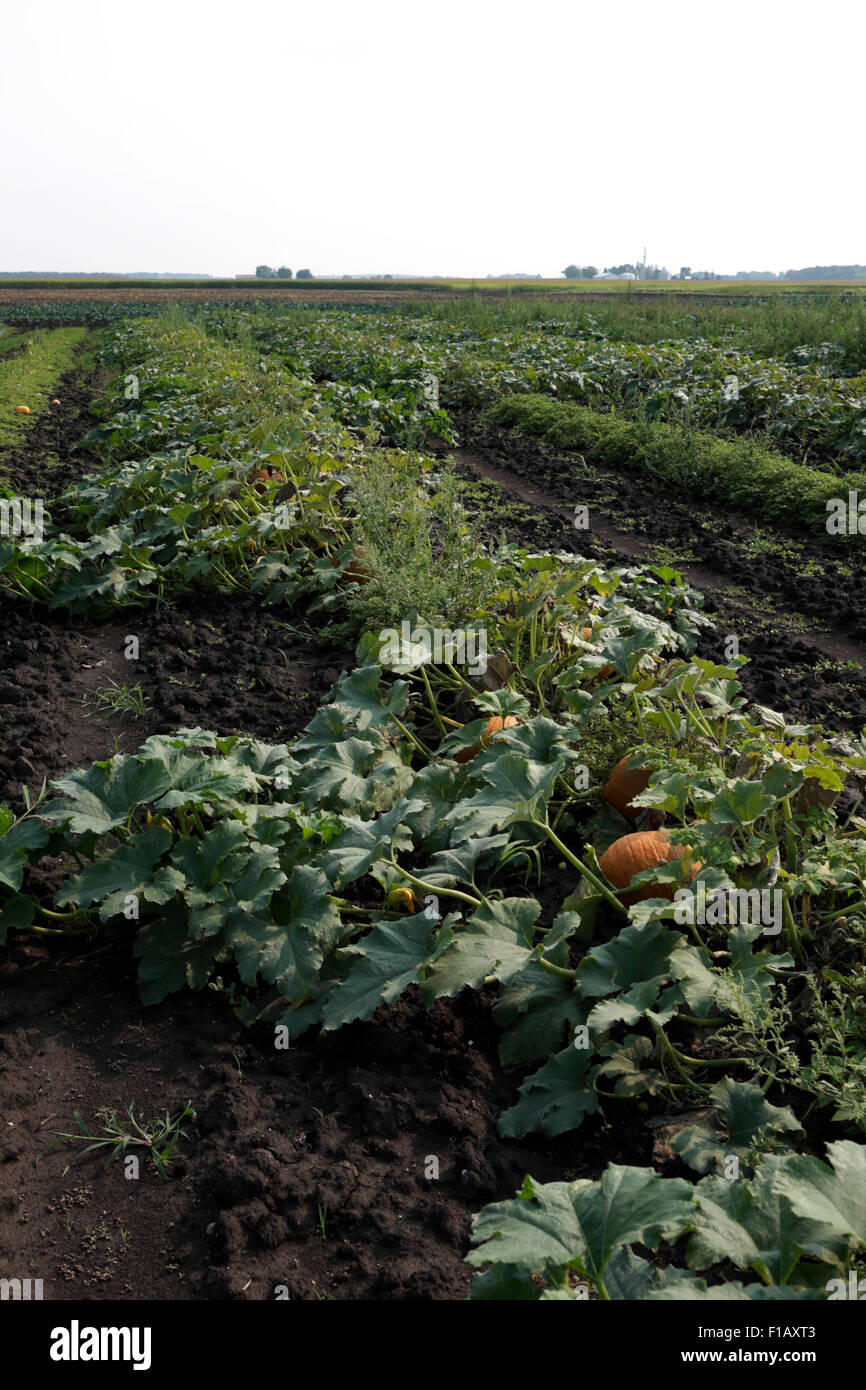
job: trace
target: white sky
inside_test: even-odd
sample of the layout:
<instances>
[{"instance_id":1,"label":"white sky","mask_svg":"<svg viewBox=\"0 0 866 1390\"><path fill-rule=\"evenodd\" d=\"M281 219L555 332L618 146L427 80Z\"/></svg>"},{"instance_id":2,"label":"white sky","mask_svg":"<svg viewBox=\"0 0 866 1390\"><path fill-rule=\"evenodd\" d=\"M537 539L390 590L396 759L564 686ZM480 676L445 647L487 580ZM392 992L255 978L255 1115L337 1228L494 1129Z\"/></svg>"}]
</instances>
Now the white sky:
<instances>
[{"instance_id":1,"label":"white sky","mask_svg":"<svg viewBox=\"0 0 866 1390\"><path fill-rule=\"evenodd\" d=\"M556 275L570 262L602 266L647 256L650 262L726 272L866 261L862 135L864 8L850 0L727 0L723 5L665 0L655 4L488 0L289 0L144 0L138 5L109 0L0 0L0 270L252 272L258 262L311 267L316 274L382 272L479 276L516 271Z\"/></svg>"}]
</instances>

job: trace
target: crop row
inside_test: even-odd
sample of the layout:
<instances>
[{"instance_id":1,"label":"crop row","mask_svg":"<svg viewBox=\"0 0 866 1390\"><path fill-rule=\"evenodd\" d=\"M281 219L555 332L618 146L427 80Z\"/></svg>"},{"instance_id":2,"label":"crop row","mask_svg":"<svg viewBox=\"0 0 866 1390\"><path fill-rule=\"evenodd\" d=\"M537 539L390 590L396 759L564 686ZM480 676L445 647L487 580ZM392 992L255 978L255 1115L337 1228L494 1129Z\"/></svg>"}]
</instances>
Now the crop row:
<instances>
[{"instance_id":1,"label":"crop row","mask_svg":"<svg viewBox=\"0 0 866 1390\"><path fill-rule=\"evenodd\" d=\"M759 358L742 349L700 340L646 344L610 340L590 326L556 321L478 331L453 315L445 321L431 308L424 312L386 317L342 309L325 310L315 316L291 310L250 314L249 329L261 344L299 374L387 394L433 373L438 381L441 406L450 411L482 408L511 393L543 393L603 410L615 409L633 417L680 423L730 435L760 433L765 442L799 460L843 471L866 461L866 373L847 371L844 349L831 343L797 347L784 360ZM211 322L219 322L220 311L211 312Z\"/></svg>"},{"instance_id":2,"label":"crop row","mask_svg":"<svg viewBox=\"0 0 866 1390\"><path fill-rule=\"evenodd\" d=\"M311 385L231 335L219 342L195 328L135 324L120 328L107 354L118 372L89 445L102 464L63 499L70 530L9 544L0 555L4 578L24 602L43 601L100 611L209 585L248 588L300 618L347 624L358 636L357 656L298 738L278 745L186 728L60 778L19 812L0 809L0 938L40 926L43 940L127 930L144 1003L210 985L260 1034L341 1028L416 987L427 1005L469 989L495 991L501 1063L524 1078L498 1125L504 1138L568 1133L614 1107L647 1105L680 1115L670 1144L696 1180L611 1165L598 1183L533 1184L477 1217L475 1298L819 1298L856 1268L866 1244L862 1199L866 1119L862 1005L866 940L865 740L840 739L745 702L737 670L700 659L701 601L676 572L659 567L609 570L573 555L533 555L511 545L485 549L474 539L446 474L414 450L386 449L343 427ZM28 891L29 867L46 856L69 866L50 909ZM684 1252L659 1273L634 1249L684 1237ZM724 1281L722 1261L733 1260L744 1279ZM813 1151L829 1133L828 1163ZM569 888L549 893L564 871Z\"/></svg>"},{"instance_id":3,"label":"crop row","mask_svg":"<svg viewBox=\"0 0 866 1390\"><path fill-rule=\"evenodd\" d=\"M848 474L843 482L837 475L800 465L751 439L728 440L680 425L634 420L540 395L521 395L503 399L488 414L494 423L530 434L557 448L586 452L593 460L635 470L655 482L720 506L742 509L772 521L808 527L823 534L834 504L844 504L845 523L848 527L848 494L851 489L866 498L866 474ZM860 533L856 527L839 532L843 539L859 541Z\"/></svg>"}]
</instances>

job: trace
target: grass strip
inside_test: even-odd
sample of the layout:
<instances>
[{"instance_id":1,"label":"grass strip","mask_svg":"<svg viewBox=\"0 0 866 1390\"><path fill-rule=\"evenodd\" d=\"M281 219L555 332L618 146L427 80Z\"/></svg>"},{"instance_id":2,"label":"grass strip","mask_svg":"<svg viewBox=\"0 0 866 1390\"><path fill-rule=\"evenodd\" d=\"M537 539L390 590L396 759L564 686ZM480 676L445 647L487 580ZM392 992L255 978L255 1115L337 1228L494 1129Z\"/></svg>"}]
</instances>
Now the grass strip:
<instances>
[{"instance_id":1,"label":"grass strip","mask_svg":"<svg viewBox=\"0 0 866 1390\"><path fill-rule=\"evenodd\" d=\"M485 412L490 422L541 438L553 447L583 452L594 462L625 466L694 497L748 512L768 520L825 531L829 513L827 505L831 499L847 499L851 490L866 499L866 474L854 473L838 476L794 462L750 439L726 441L710 433L664 423L629 420L614 413L604 413L575 404L553 401L545 395L528 394L507 397ZM844 540L863 540L858 534L840 536Z\"/></svg>"},{"instance_id":2,"label":"grass strip","mask_svg":"<svg viewBox=\"0 0 866 1390\"><path fill-rule=\"evenodd\" d=\"M88 332L87 328L79 326L37 331L27 334L24 344L18 339L8 345L16 349L0 360L0 449L8 447L20 439L28 423L45 408L54 394L59 379L73 367L77 348ZM27 416L14 413L18 406L28 406L31 413Z\"/></svg>"}]
</instances>

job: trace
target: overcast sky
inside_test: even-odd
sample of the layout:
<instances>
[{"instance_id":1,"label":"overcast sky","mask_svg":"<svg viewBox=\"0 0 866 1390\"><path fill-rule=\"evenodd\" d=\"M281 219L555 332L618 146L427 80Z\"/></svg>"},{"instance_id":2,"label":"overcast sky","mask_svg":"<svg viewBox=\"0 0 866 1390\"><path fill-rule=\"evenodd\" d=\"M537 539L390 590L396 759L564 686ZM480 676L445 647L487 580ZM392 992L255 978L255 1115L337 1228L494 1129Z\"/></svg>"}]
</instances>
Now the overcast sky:
<instances>
[{"instance_id":1,"label":"overcast sky","mask_svg":"<svg viewBox=\"0 0 866 1390\"><path fill-rule=\"evenodd\" d=\"M141 5L105 0L0 0L0 146L3 162L0 270L252 272L258 262L329 273L407 273L482 276L506 271L556 275L569 263L606 265L646 258L672 269L778 269L866 261L862 156L863 10L846 0L731 0L715 6L684 0L606 5L540 0L516 6L497 0L316 0L302 5L278 0L142 0Z\"/></svg>"}]
</instances>

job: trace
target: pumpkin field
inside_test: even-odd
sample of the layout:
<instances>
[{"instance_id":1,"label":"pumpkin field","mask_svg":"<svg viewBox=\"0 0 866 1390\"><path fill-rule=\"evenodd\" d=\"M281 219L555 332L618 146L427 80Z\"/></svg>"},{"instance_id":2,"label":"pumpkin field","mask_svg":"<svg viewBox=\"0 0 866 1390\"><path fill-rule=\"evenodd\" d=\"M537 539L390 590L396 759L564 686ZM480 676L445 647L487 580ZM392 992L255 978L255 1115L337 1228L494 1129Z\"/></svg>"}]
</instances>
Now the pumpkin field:
<instances>
[{"instance_id":1,"label":"pumpkin field","mask_svg":"<svg viewBox=\"0 0 866 1390\"><path fill-rule=\"evenodd\" d=\"M454 287L277 291L3 288L0 311L0 1207L4 1267L61 1300L830 1301L866 1276L866 298L857 288L603 295L465 290Z\"/></svg>"}]
</instances>

